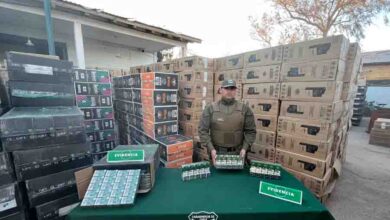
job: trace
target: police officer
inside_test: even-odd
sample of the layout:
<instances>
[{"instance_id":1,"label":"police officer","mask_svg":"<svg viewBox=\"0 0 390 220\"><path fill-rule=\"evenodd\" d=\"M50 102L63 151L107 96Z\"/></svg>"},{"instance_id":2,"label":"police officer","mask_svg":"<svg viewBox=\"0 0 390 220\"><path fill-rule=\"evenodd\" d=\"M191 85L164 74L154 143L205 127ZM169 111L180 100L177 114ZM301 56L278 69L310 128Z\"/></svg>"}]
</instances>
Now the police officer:
<instances>
[{"instance_id":1,"label":"police officer","mask_svg":"<svg viewBox=\"0 0 390 220\"><path fill-rule=\"evenodd\" d=\"M212 160L215 165L216 154L240 154L241 158L245 158L247 149L253 144L256 136L256 128L253 113L248 106L235 100L237 89L235 80L224 80L220 91L222 96L221 100L213 103L206 106L202 114L198 129L199 134L202 145L207 146L211 154Z\"/></svg>"}]
</instances>

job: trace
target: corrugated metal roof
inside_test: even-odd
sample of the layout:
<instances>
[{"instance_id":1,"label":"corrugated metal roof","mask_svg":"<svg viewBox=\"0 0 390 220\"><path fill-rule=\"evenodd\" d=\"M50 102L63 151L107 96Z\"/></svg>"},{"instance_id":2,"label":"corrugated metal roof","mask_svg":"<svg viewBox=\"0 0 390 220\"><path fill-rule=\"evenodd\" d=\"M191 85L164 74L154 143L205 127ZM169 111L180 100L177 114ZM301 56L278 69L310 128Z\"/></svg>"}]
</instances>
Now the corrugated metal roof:
<instances>
[{"instance_id":1,"label":"corrugated metal roof","mask_svg":"<svg viewBox=\"0 0 390 220\"><path fill-rule=\"evenodd\" d=\"M384 50L382 51L378 51L366 52L362 54L362 59L363 65L383 64L390 64L390 50Z\"/></svg>"}]
</instances>

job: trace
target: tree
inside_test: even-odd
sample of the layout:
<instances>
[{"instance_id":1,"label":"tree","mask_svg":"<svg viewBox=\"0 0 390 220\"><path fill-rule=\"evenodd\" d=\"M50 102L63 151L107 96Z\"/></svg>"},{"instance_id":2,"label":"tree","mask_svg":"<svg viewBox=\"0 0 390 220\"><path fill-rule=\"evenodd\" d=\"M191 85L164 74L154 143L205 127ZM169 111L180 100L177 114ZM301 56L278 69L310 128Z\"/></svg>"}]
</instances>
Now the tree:
<instances>
[{"instance_id":1,"label":"tree","mask_svg":"<svg viewBox=\"0 0 390 220\"><path fill-rule=\"evenodd\" d=\"M269 0L275 10L271 12L262 14L261 18L249 17L249 20L253 29L252 37L260 41L265 45L270 46L277 41L280 44L292 43L298 41L321 37L325 37L331 34L344 34L350 37L354 37L357 41L365 37L364 30L367 26L371 25L373 21L379 14L383 13L385 24L389 24L390 0Z\"/></svg>"}]
</instances>

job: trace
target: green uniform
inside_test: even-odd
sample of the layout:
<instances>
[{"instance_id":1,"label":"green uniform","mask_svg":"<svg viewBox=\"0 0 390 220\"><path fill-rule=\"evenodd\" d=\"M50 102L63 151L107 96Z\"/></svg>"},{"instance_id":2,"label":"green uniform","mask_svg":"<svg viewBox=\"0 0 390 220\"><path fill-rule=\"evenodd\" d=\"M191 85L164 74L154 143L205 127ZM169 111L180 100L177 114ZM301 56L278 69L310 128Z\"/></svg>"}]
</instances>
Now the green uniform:
<instances>
[{"instance_id":1,"label":"green uniform","mask_svg":"<svg viewBox=\"0 0 390 220\"><path fill-rule=\"evenodd\" d=\"M232 149L233 151L237 152L242 149L246 150L254 143L256 136L256 128L253 113L248 106L235 100L225 100L221 99L220 101L207 105L204 110L198 128L200 140L203 145L207 146L210 151L216 149L217 151L222 148Z\"/></svg>"}]
</instances>

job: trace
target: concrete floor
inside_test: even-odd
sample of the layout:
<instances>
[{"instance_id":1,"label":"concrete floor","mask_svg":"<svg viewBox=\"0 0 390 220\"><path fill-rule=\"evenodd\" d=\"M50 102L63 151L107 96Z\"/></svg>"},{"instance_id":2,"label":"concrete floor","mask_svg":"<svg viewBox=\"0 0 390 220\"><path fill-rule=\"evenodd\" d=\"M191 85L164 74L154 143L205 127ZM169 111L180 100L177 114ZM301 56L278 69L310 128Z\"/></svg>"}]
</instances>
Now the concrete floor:
<instances>
[{"instance_id":1,"label":"concrete floor","mask_svg":"<svg viewBox=\"0 0 390 220\"><path fill-rule=\"evenodd\" d=\"M368 124L368 118L365 118L359 127L352 127L350 131L347 149L347 157L343 167L341 176L338 180L335 188L331 196L328 200L326 205L336 220L381 220L390 219L390 148L372 145L368 145L369 135L365 132Z\"/></svg>"}]
</instances>

